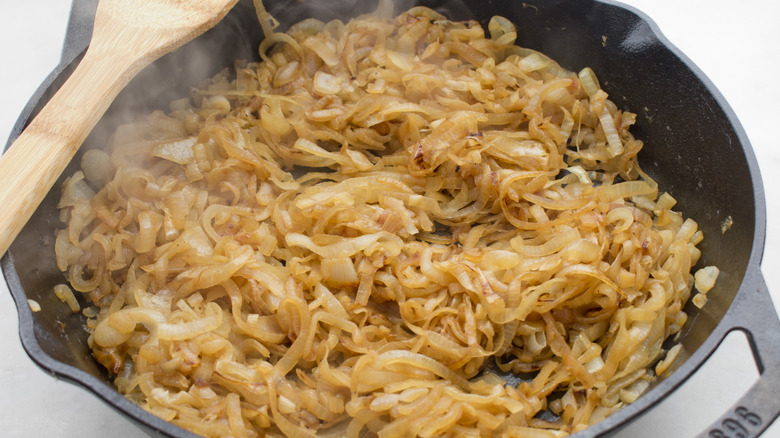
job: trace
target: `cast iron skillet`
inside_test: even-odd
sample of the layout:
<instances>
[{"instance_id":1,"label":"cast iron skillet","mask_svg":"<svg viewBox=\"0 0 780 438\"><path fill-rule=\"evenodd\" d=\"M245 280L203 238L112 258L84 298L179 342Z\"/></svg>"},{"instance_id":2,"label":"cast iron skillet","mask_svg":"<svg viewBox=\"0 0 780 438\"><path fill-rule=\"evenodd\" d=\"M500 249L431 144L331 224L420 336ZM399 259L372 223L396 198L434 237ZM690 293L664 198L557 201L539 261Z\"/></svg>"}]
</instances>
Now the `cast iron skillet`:
<instances>
[{"instance_id":1,"label":"cast iron skillet","mask_svg":"<svg viewBox=\"0 0 780 438\"><path fill-rule=\"evenodd\" d=\"M639 156L642 167L678 200L678 208L697 221L705 234L700 265L717 265L722 273L703 310L688 306L689 319L678 338L684 348L669 369L645 395L616 414L576 435L582 437L611 435L674 390L702 364L730 331L741 330L747 335L761 375L753 387L701 437L750 437L759 435L779 415L780 401L775 392L780 386L780 325L759 269L765 234L764 194L756 160L743 129L723 97L697 67L665 39L654 24L640 12L609 1L587 0L539 0L532 2L488 0L420 0L420 4L432 7L453 19L478 19L483 25L495 14L506 16L518 26L518 44L544 52L572 71L590 65L617 106L639 114L633 133L647 144ZM191 437L195 436L146 412L116 393L106 372L94 361L87 346L82 316L70 313L51 293L53 285L65 281L54 260L53 239L55 229L62 228L56 208L61 182L54 187L2 260L2 267L19 312L20 336L24 347L34 362L53 375L87 388L153 436ZM194 84L240 59L257 59L256 47L262 38L251 1L244 0L213 30L144 70L117 99L80 151L103 145L117 125L156 108L166 110L171 99L187 95ZM61 63L39 88L15 125L8 143L16 137L73 70L88 43L97 0L74 0ZM343 20L375 9L375 1L335 0L265 1L269 10L282 24L283 28L306 17ZM27 304L28 297L41 303L42 311L33 314ZM415 0L396 1L396 11L406 10ZM78 168L78 155L64 174L70 175ZM730 216L733 226L723 234L720 227Z\"/></svg>"}]
</instances>

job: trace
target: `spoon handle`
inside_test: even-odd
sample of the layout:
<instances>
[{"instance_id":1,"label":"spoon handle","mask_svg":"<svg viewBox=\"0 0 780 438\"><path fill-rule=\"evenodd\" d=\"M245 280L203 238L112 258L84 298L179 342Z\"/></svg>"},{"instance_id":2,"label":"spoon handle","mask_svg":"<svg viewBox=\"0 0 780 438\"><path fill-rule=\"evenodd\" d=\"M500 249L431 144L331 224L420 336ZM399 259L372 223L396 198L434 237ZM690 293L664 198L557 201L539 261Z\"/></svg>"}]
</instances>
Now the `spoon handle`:
<instances>
[{"instance_id":1,"label":"spoon handle","mask_svg":"<svg viewBox=\"0 0 780 438\"><path fill-rule=\"evenodd\" d=\"M103 56L93 56L88 52L70 77L23 132L0 158L0 171L3 181L0 191L0 256L5 252L64 170L89 133L117 95L141 67L135 62L103 52Z\"/></svg>"}]
</instances>

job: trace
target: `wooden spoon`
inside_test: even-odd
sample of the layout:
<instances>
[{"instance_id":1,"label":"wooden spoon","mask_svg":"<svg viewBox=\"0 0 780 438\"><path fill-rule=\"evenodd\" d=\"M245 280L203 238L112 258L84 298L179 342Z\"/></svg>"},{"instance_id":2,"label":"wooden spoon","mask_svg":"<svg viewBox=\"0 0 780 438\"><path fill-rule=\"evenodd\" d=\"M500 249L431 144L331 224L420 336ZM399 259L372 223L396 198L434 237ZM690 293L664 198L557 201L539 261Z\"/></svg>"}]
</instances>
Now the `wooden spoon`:
<instances>
[{"instance_id":1,"label":"wooden spoon","mask_svg":"<svg viewBox=\"0 0 780 438\"><path fill-rule=\"evenodd\" d=\"M220 21L238 0L100 0L97 8L91 43L83 59L70 77L0 159L0 256L5 252L63 171L92 129L118 94L136 74L153 61L200 35Z\"/></svg>"}]
</instances>

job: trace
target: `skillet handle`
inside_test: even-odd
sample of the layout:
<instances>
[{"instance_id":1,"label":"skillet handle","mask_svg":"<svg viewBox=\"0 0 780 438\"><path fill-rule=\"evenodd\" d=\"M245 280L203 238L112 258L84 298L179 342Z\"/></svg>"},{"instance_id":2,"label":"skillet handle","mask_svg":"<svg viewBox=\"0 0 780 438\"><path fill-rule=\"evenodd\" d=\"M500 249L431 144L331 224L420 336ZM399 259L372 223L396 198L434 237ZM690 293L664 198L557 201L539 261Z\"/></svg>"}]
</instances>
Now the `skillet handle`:
<instances>
[{"instance_id":1,"label":"skillet handle","mask_svg":"<svg viewBox=\"0 0 780 438\"><path fill-rule=\"evenodd\" d=\"M740 299L735 299L725 318L729 327L728 331L741 330L746 334L760 374L759 378L735 404L706 430L697 436L701 438L750 438L760 436L780 414L780 338L780 323L764 280L760 273L756 272L751 279L745 279Z\"/></svg>"}]
</instances>

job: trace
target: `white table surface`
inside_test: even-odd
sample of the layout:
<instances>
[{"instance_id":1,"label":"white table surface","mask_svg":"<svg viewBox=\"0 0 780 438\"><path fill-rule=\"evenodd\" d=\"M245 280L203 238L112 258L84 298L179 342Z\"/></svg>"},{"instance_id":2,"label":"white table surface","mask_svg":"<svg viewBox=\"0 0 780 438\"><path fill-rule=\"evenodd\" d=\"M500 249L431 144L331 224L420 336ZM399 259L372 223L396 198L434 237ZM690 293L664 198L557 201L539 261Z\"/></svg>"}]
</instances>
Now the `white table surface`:
<instances>
[{"instance_id":1,"label":"white table surface","mask_svg":"<svg viewBox=\"0 0 780 438\"><path fill-rule=\"evenodd\" d=\"M728 100L745 128L757 156L767 194L767 240L762 270L775 303L780 303L780 195L780 150L776 113L780 100L780 50L777 46L780 41L780 5L766 0L698 0L625 0L652 18L667 37L704 71ZM5 281L0 282L0 437L73 437L94 438L108 436L119 438L144 436L137 428L85 390L53 378L36 367L23 350L18 336L17 315ZM0 0L0 140L4 144L17 117L33 92L58 62L70 6L70 0ZM695 376L668 398L622 432L619 437L689 437L702 430L730 406L758 376L744 336L730 337ZM763 436L780 438L780 425L775 425Z\"/></svg>"}]
</instances>

